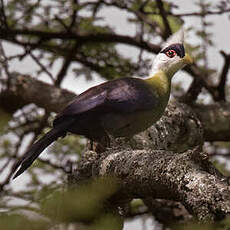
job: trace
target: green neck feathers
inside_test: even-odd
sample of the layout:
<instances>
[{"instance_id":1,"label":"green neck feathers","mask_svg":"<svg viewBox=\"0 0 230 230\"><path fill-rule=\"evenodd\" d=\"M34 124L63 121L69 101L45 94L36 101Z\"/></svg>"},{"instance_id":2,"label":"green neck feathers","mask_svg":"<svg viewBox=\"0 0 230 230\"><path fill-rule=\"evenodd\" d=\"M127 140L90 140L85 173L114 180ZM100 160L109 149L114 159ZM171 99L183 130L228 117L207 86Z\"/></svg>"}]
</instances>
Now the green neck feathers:
<instances>
[{"instance_id":1,"label":"green neck feathers","mask_svg":"<svg viewBox=\"0 0 230 230\"><path fill-rule=\"evenodd\" d=\"M170 94L171 86L171 79L162 71L158 71L152 76L146 79L146 82L153 87L154 91L155 89L159 95L159 96L163 97L167 97L168 98Z\"/></svg>"}]
</instances>

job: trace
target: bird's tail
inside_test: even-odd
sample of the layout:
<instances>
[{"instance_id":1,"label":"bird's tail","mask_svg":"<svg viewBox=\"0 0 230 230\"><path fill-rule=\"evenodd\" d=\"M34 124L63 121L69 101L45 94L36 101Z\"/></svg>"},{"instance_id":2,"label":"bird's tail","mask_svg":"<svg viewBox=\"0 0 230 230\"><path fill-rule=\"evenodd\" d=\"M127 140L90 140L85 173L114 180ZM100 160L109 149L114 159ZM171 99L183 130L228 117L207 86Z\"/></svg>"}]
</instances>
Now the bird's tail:
<instances>
[{"instance_id":1,"label":"bird's tail","mask_svg":"<svg viewBox=\"0 0 230 230\"><path fill-rule=\"evenodd\" d=\"M28 151L26 152L22 158L17 161L13 167L13 173L17 170L19 166L20 166L19 170L16 173L13 178L14 179L23 173L34 161L42 152L45 148L49 146L49 145L60 137L66 135L66 132L70 124L72 123L70 119L68 122L66 122L63 124L58 125L52 129L47 133L40 139L30 147Z\"/></svg>"}]
</instances>

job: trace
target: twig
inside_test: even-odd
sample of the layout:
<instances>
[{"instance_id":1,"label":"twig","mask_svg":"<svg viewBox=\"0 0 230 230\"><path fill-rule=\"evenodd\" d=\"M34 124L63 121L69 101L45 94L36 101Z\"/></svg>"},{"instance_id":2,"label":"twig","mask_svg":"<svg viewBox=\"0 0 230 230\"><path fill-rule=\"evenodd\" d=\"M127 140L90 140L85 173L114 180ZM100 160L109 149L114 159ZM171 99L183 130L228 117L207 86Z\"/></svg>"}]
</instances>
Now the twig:
<instances>
[{"instance_id":1,"label":"twig","mask_svg":"<svg viewBox=\"0 0 230 230\"><path fill-rule=\"evenodd\" d=\"M201 17L209 15L223 15L221 14L230 12L230 8L228 9L216 11L211 11L199 12L195 12L180 14L175 14L169 13L169 14L174 16L177 17L182 17L193 16L197 16Z\"/></svg>"},{"instance_id":2,"label":"twig","mask_svg":"<svg viewBox=\"0 0 230 230\"><path fill-rule=\"evenodd\" d=\"M8 159L5 163L0 170L0 175L2 173L9 164L11 162L11 158L8 158Z\"/></svg>"},{"instance_id":3,"label":"twig","mask_svg":"<svg viewBox=\"0 0 230 230\"><path fill-rule=\"evenodd\" d=\"M156 2L160 12L160 14L162 18L164 25L165 29L164 34L164 39L166 40L172 33L167 17L167 13L164 8L163 2L161 0L157 0Z\"/></svg>"},{"instance_id":4,"label":"twig","mask_svg":"<svg viewBox=\"0 0 230 230\"><path fill-rule=\"evenodd\" d=\"M216 95L216 91L215 87L212 86L207 83L205 79L207 79L207 77L200 71L199 70L199 66L193 64L193 66L186 66L184 69L190 74L194 77L194 79L189 89L186 94L182 98L178 99L182 102L187 103L191 103L197 99L197 97L201 91L202 88L204 87L212 96L215 100Z\"/></svg>"},{"instance_id":5,"label":"twig","mask_svg":"<svg viewBox=\"0 0 230 230\"><path fill-rule=\"evenodd\" d=\"M38 47L39 43L38 42L34 43L24 42L16 40L15 39L16 35L29 35L36 36L42 40L42 41L51 39L55 39L74 40L80 42L106 42L111 43L116 42L125 44L132 45L145 49L150 52L157 53L160 51L160 47L157 45L152 44L145 41L139 41L135 38L131 36L117 34L115 33L99 33L91 32L87 33L69 32L63 31L65 32L52 32L36 30L18 29L13 29L7 30L3 28L0 28L0 38L3 39L10 41L15 42L20 45ZM4 35L7 34L7 37Z\"/></svg>"},{"instance_id":6,"label":"twig","mask_svg":"<svg viewBox=\"0 0 230 230\"><path fill-rule=\"evenodd\" d=\"M60 70L58 74L55 82L55 86L60 86L60 85L64 78L66 73L67 73L68 68L70 65L74 57L77 50L80 45L81 44L76 42L74 46L70 51L66 58L65 59L61 69Z\"/></svg>"},{"instance_id":7,"label":"twig","mask_svg":"<svg viewBox=\"0 0 230 230\"><path fill-rule=\"evenodd\" d=\"M225 60L225 62L221 72L219 84L218 83L217 89L219 93L218 98L218 100L222 100L224 101L226 100L225 87L227 79L228 72L230 67L230 54L226 54L222 49L220 52L223 57Z\"/></svg>"},{"instance_id":8,"label":"twig","mask_svg":"<svg viewBox=\"0 0 230 230\"><path fill-rule=\"evenodd\" d=\"M53 76L47 69L38 59L31 51L30 54L30 55L32 58L41 68L50 78L53 82L55 81Z\"/></svg>"},{"instance_id":9,"label":"twig","mask_svg":"<svg viewBox=\"0 0 230 230\"><path fill-rule=\"evenodd\" d=\"M3 59L2 61L1 58L0 59L0 63L1 62L5 72L7 76L10 76L10 73L8 64L7 60L8 62L8 57L6 56L1 40L0 42L0 57L1 57L2 55Z\"/></svg>"},{"instance_id":10,"label":"twig","mask_svg":"<svg viewBox=\"0 0 230 230\"><path fill-rule=\"evenodd\" d=\"M190 86L185 95L183 95L180 99L179 97L179 101L180 101L187 104L193 103L197 98L201 91L203 87L202 83L200 78L196 77L194 77L193 81Z\"/></svg>"},{"instance_id":11,"label":"twig","mask_svg":"<svg viewBox=\"0 0 230 230\"><path fill-rule=\"evenodd\" d=\"M6 14L5 15L4 1L2 0L1 0L0 4L1 2L1 7L0 11L2 16L4 26L7 28L10 28L8 26ZM0 18L1 20L1 16Z\"/></svg>"},{"instance_id":12,"label":"twig","mask_svg":"<svg viewBox=\"0 0 230 230\"><path fill-rule=\"evenodd\" d=\"M55 20L59 22L65 29L67 31L69 31L69 27L67 26L63 20L56 15L55 18Z\"/></svg>"},{"instance_id":13,"label":"twig","mask_svg":"<svg viewBox=\"0 0 230 230\"><path fill-rule=\"evenodd\" d=\"M73 14L72 12L70 27L69 25L70 31L74 26L76 22L77 14L77 12L76 7L74 7ZM73 4L74 6L78 5L78 0L73 0Z\"/></svg>"},{"instance_id":14,"label":"twig","mask_svg":"<svg viewBox=\"0 0 230 230\"><path fill-rule=\"evenodd\" d=\"M201 17L209 15L221 15L225 13L229 13L230 12L230 8L227 8L229 9L214 11L212 11L208 10L210 11L201 12L197 12L185 13L175 14L171 12L166 12L166 15L169 15L177 17L189 17L193 16L197 17ZM159 15L159 13L157 13L150 11L151 12L147 11L142 12L145 14L152 15Z\"/></svg>"}]
</instances>

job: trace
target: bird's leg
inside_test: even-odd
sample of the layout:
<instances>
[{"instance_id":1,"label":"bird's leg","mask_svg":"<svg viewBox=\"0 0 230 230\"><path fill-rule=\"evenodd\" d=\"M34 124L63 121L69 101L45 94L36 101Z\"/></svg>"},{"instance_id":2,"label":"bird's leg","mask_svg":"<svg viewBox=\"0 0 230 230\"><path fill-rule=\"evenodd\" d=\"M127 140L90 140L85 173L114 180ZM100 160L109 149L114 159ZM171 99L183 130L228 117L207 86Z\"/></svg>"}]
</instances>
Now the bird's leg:
<instances>
[{"instance_id":1,"label":"bird's leg","mask_svg":"<svg viewBox=\"0 0 230 230\"><path fill-rule=\"evenodd\" d=\"M91 151L96 151L96 147L97 143L96 140L90 139L87 141L87 148Z\"/></svg>"},{"instance_id":2,"label":"bird's leg","mask_svg":"<svg viewBox=\"0 0 230 230\"><path fill-rule=\"evenodd\" d=\"M95 147L95 151L98 153L100 153L105 152L108 147L110 147L110 138L108 133L106 131L103 136L98 139Z\"/></svg>"},{"instance_id":3,"label":"bird's leg","mask_svg":"<svg viewBox=\"0 0 230 230\"><path fill-rule=\"evenodd\" d=\"M89 149L92 150L93 150L93 146L94 144L93 140L89 140Z\"/></svg>"}]
</instances>

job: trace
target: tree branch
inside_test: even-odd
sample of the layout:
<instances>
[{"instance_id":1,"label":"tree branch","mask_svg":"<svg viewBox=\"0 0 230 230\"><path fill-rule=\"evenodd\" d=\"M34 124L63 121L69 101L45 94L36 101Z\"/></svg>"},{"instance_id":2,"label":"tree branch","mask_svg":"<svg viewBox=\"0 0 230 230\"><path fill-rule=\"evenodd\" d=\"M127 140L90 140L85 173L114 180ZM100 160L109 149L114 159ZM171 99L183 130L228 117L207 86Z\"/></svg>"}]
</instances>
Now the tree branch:
<instances>
[{"instance_id":1,"label":"tree branch","mask_svg":"<svg viewBox=\"0 0 230 230\"><path fill-rule=\"evenodd\" d=\"M71 64L71 63L74 58L78 48L80 45L80 43L75 43L73 47L70 51L68 55L66 57L63 63L62 67L59 72L56 79L55 84L55 86L60 86L60 85L64 78L67 72L68 68Z\"/></svg>"},{"instance_id":2,"label":"tree branch","mask_svg":"<svg viewBox=\"0 0 230 230\"><path fill-rule=\"evenodd\" d=\"M206 11L202 13L203 12L193 12L189 13L175 14L170 13L170 15L172 15L176 17L189 17L187 16L191 17L190 16L202 17L210 15L222 15L222 14L230 12L230 8L226 8L228 9L223 10L209 11L211 10Z\"/></svg>"},{"instance_id":3,"label":"tree branch","mask_svg":"<svg viewBox=\"0 0 230 230\"><path fill-rule=\"evenodd\" d=\"M82 180L90 177L112 175L119 179L120 189L112 198L113 203L123 200L129 200L133 198L140 198L165 199L181 202L192 215L197 217L201 221L212 221L222 218L230 213L230 193L226 178L217 171L207 159L207 155L201 151L201 147L196 147L179 154L175 149L182 150L178 144L184 136L189 136L198 140L202 131L195 134L193 130L195 115L188 119L188 113L183 106L176 104L177 106L169 106L165 115L161 121L161 129L156 133L155 128L151 127L146 131L136 136L128 142L121 139L112 140L112 147L100 155L92 151L87 151L80 162L77 169L69 178L72 184L78 183ZM152 136L158 138L160 132L169 134L163 136L167 143L171 143L175 151L161 150L156 149L167 147L158 142L153 141ZM183 124L188 123L184 128L184 132L178 132L178 123ZM184 142L189 142L189 139L184 139ZM171 137L176 134L177 138ZM171 126L171 132L168 131Z\"/></svg>"},{"instance_id":4,"label":"tree branch","mask_svg":"<svg viewBox=\"0 0 230 230\"><path fill-rule=\"evenodd\" d=\"M122 150L110 152L107 156L103 155L97 162L92 165L99 168L98 172L99 176L111 174L121 179L121 189L118 196L124 198L150 197L177 200L182 202L189 212L194 215L200 220L205 221L213 220L230 213L230 193L227 183L223 181L224 178L216 176L216 172L211 173L207 170L212 167L207 161L195 162L192 158L194 151L188 151L182 154L177 154L172 152L162 151L153 151L144 149L146 150Z\"/></svg>"},{"instance_id":5,"label":"tree branch","mask_svg":"<svg viewBox=\"0 0 230 230\"><path fill-rule=\"evenodd\" d=\"M18 35L28 35L38 37L38 38L46 40L51 39L55 39L74 40L84 42L103 42L114 43L114 42L132 45L142 48L150 52L158 53L160 51L160 47L157 45L151 44L147 42L143 41L140 41L130 36L116 34L114 33L104 33L74 32L69 32L71 31L65 32L67 31L61 32L49 32L36 30L18 29L9 29L1 28L0 33L0 38L3 39L10 41L13 38Z\"/></svg>"},{"instance_id":6,"label":"tree branch","mask_svg":"<svg viewBox=\"0 0 230 230\"><path fill-rule=\"evenodd\" d=\"M75 40L77 43L84 44L88 42L92 43L93 42L116 43L120 43L134 46L142 49L152 53L157 53L161 50L160 46L151 43L135 37L128 36L112 33L93 33L76 31L76 32L67 31L59 32L50 32L37 30L19 29L9 29L1 28L0 33L0 38L15 43L24 47L29 47L32 49L39 48L39 49L54 53L57 53L61 56L65 56L69 54L70 50L65 47L58 46L46 44L41 44L42 41L46 41L52 39ZM206 82L205 78L201 72L199 66L195 65L191 66L185 66L184 70L196 79L189 90L187 95L182 99L186 102L190 102L197 97L203 87L207 89L214 99L218 101L216 97L217 91L215 87L211 86ZM81 58L75 57L75 61L79 62L88 66L92 69L98 71L100 74L100 66L96 65L95 64ZM23 42L16 39L17 35L33 36L38 38L40 42ZM61 71L59 76L64 76ZM64 67L69 65L63 65ZM69 61L65 62L68 63Z\"/></svg>"},{"instance_id":7,"label":"tree branch","mask_svg":"<svg viewBox=\"0 0 230 230\"><path fill-rule=\"evenodd\" d=\"M26 75L21 75L16 73L12 73L8 81L9 87L4 89L0 93L0 106L10 113L12 113L19 109L25 105L32 103L36 104L37 106L45 109L49 112L55 112L57 113L66 106L66 104L72 100L76 95L67 90L58 88L48 84ZM43 93L38 96L38 92L43 92Z\"/></svg>"},{"instance_id":8,"label":"tree branch","mask_svg":"<svg viewBox=\"0 0 230 230\"><path fill-rule=\"evenodd\" d=\"M218 100L220 100L221 102L221 100L225 101L226 100L225 91L225 87L230 66L230 54L226 54L224 51L220 51L220 52L224 58L225 60L220 77L220 81L217 87L216 87L218 91L219 95L218 93Z\"/></svg>"},{"instance_id":9,"label":"tree branch","mask_svg":"<svg viewBox=\"0 0 230 230\"><path fill-rule=\"evenodd\" d=\"M103 176L112 174L120 179L120 190L113 198L114 201L135 198L146 198L148 197L165 199L169 199L181 202L191 214L197 216L199 220L208 221L220 218L230 213L230 195L229 188L225 179L212 165L207 159L206 154L201 152L200 147L195 146L202 146L203 140L230 140L229 128L230 126L230 104L216 104L207 106L203 105L202 106L196 105L192 109L186 105L176 102L171 102L168 107L164 115L159 122L144 132L135 136L128 141L120 138L111 141L111 149L99 155L92 151L87 151L80 162L77 171L72 174L69 178L72 183L77 183L77 181L97 175ZM49 111L59 112L75 95L67 90L63 90L39 81L28 76L15 75L10 80L10 87L4 90L0 94L0 106L5 109L11 108L11 103L13 100L14 106L13 112L19 106L33 102L39 106L45 108ZM37 93L42 89L45 93L37 97ZM198 114L200 121L195 115Z\"/></svg>"},{"instance_id":10,"label":"tree branch","mask_svg":"<svg viewBox=\"0 0 230 230\"><path fill-rule=\"evenodd\" d=\"M198 104L193 106L193 110L198 116L202 124L204 131L204 137L205 141L229 141L230 139L230 104L228 103L214 103L216 104L206 105L198 105Z\"/></svg>"},{"instance_id":11,"label":"tree branch","mask_svg":"<svg viewBox=\"0 0 230 230\"><path fill-rule=\"evenodd\" d=\"M164 8L163 2L161 0L157 0L156 3L159 9L160 13L161 16L164 24L165 29L164 34L164 39L166 40L172 33L167 17L167 13Z\"/></svg>"}]
</instances>

